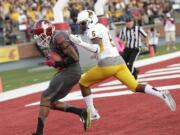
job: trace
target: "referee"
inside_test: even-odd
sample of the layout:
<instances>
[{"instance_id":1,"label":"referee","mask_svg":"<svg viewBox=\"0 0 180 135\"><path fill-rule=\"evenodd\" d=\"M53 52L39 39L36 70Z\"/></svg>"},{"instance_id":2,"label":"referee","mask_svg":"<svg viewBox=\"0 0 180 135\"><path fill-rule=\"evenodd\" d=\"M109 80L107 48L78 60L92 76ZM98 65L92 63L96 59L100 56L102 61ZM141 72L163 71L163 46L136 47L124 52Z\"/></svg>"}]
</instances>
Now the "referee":
<instances>
[{"instance_id":1,"label":"referee","mask_svg":"<svg viewBox=\"0 0 180 135\"><path fill-rule=\"evenodd\" d=\"M149 42L149 40L147 34L143 29L142 27L135 25L134 21L132 16L128 16L126 19L126 25L125 27L121 29L120 34L119 36L121 41L124 43L125 47L124 51L122 55L129 69L135 78L136 79L137 79L138 71L133 65L135 60L136 60L140 52L140 49L142 45L142 40L141 42L142 36L145 40L145 44L148 48Z\"/></svg>"}]
</instances>

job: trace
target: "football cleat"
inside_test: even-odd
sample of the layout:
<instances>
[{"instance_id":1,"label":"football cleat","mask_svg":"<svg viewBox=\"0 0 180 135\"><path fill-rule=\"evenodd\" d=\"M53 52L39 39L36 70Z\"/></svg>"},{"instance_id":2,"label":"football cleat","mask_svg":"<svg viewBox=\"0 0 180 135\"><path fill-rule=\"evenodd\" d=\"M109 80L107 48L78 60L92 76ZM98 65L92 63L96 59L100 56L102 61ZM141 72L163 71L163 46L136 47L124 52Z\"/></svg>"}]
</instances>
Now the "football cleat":
<instances>
[{"instance_id":1,"label":"football cleat","mask_svg":"<svg viewBox=\"0 0 180 135\"><path fill-rule=\"evenodd\" d=\"M164 98L162 98L166 104L170 109L171 111L175 111L176 109L176 103L168 90L162 90L164 91L160 91L162 92L162 97Z\"/></svg>"},{"instance_id":2,"label":"football cleat","mask_svg":"<svg viewBox=\"0 0 180 135\"><path fill-rule=\"evenodd\" d=\"M97 111L92 113L91 114L90 119L92 120L96 120L100 119L100 116Z\"/></svg>"},{"instance_id":3,"label":"football cleat","mask_svg":"<svg viewBox=\"0 0 180 135\"><path fill-rule=\"evenodd\" d=\"M85 132L86 130L87 132L87 130L90 126L91 122L90 117L90 112L89 108L85 109L84 109L80 117L81 117L81 120L83 124Z\"/></svg>"}]
</instances>

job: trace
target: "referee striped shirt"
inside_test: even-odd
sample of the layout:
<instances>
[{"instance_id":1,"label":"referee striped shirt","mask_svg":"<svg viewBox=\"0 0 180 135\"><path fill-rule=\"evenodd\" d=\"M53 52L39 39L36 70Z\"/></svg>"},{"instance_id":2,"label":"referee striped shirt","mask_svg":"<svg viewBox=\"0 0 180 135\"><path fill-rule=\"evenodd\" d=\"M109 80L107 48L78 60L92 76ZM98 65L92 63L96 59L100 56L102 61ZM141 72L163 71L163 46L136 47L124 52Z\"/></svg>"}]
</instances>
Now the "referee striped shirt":
<instances>
[{"instance_id":1,"label":"referee striped shirt","mask_svg":"<svg viewBox=\"0 0 180 135\"><path fill-rule=\"evenodd\" d=\"M131 28L130 29L126 27L124 27L120 32L120 36L119 34L120 39L123 39L121 40L126 41L126 47L129 48L140 48L142 44L141 37L144 36L142 37L147 37L147 33L144 31L142 27L138 26L135 26Z\"/></svg>"}]
</instances>

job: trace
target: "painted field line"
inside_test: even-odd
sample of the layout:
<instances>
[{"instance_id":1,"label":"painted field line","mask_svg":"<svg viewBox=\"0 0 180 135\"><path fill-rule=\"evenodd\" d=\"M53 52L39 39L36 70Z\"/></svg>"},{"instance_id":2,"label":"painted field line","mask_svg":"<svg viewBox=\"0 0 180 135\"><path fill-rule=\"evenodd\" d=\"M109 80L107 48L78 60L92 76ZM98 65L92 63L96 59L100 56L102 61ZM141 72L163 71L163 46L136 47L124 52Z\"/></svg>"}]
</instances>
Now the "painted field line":
<instances>
[{"instance_id":1,"label":"painted field line","mask_svg":"<svg viewBox=\"0 0 180 135\"><path fill-rule=\"evenodd\" d=\"M169 79L180 78L180 74L174 74L174 75L160 76L153 77L143 78L138 79L139 84L140 83L148 81L164 80ZM112 81L98 85L98 86L102 86L100 87L105 86L118 85L123 84L118 80L114 80Z\"/></svg>"},{"instance_id":2,"label":"painted field line","mask_svg":"<svg viewBox=\"0 0 180 135\"><path fill-rule=\"evenodd\" d=\"M167 67L180 67L180 63L176 64L170 65Z\"/></svg>"},{"instance_id":3,"label":"painted field line","mask_svg":"<svg viewBox=\"0 0 180 135\"><path fill-rule=\"evenodd\" d=\"M180 67L172 67L168 68L163 68L152 70L145 73L153 73L162 72L171 71L180 70Z\"/></svg>"},{"instance_id":4,"label":"painted field line","mask_svg":"<svg viewBox=\"0 0 180 135\"><path fill-rule=\"evenodd\" d=\"M94 93L93 95L93 98L102 98L106 97L119 96L133 94L133 92L129 90L125 90L123 91L111 92L105 93L107 92L103 93L96 93L98 94ZM83 98L80 91L75 91L77 92L73 92L68 95L63 99L60 101L70 101L79 100L83 99ZM180 89L180 84L176 85L161 86L157 87L157 89L162 90L167 89L169 90ZM24 106L26 107L39 105L40 102L35 102L33 103L31 103ZM114 86L112 86L111 89L114 90Z\"/></svg>"},{"instance_id":5,"label":"painted field line","mask_svg":"<svg viewBox=\"0 0 180 135\"><path fill-rule=\"evenodd\" d=\"M179 78L180 78L180 74L176 74L172 75L160 76L146 78L142 78L138 79L138 83L139 82L152 81L155 80L153 81L160 80L172 79L176 78L174 79Z\"/></svg>"},{"instance_id":6,"label":"painted field line","mask_svg":"<svg viewBox=\"0 0 180 135\"><path fill-rule=\"evenodd\" d=\"M175 58L180 57L180 51L172 53L159 56L154 57L141 60L135 61L135 65L136 67L140 67L152 64L157 63L163 61L169 60Z\"/></svg>"},{"instance_id":7,"label":"painted field line","mask_svg":"<svg viewBox=\"0 0 180 135\"><path fill-rule=\"evenodd\" d=\"M29 86L16 89L6 92L1 93L0 96L0 102L3 101L4 101L20 97L32 94L37 93L41 91L42 91L48 87L49 82L50 81L36 84Z\"/></svg>"},{"instance_id":8,"label":"painted field line","mask_svg":"<svg viewBox=\"0 0 180 135\"><path fill-rule=\"evenodd\" d=\"M174 70L172 71L168 71L164 72L166 71L162 72L152 73L145 74L147 73L143 74L140 74L138 78L151 77L151 76L164 75L171 74L180 73L180 70Z\"/></svg>"}]
</instances>

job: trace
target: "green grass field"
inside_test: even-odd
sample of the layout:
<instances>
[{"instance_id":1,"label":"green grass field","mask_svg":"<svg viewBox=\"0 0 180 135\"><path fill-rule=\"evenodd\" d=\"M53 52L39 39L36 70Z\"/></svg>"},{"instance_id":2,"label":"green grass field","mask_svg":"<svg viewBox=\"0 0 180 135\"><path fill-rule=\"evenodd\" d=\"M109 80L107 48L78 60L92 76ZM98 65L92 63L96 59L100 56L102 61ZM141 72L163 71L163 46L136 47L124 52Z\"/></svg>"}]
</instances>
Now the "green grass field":
<instances>
[{"instance_id":1,"label":"green grass field","mask_svg":"<svg viewBox=\"0 0 180 135\"><path fill-rule=\"evenodd\" d=\"M16 70L1 72L0 73L0 77L2 78L3 86L3 91L6 91L18 88L25 86L50 80L53 74L55 74L56 71L55 70L50 68L42 70L32 70L35 69L39 68L37 67L28 67L30 68L25 68ZM163 46L158 48L157 47L157 52L156 56L159 55L168 54L166 53L176 52L173 50L167 52L165 47ZM149 54L144 54L146 55L141 55L140 54L139 59L142 59L150 57ZM84 72L90 68L92 66L85 66L87 67L83 67L82 71ZM180 44L176 45L177 49L176 51L179 51L180 49Z\"/></svg>"}]
</instances>

